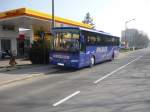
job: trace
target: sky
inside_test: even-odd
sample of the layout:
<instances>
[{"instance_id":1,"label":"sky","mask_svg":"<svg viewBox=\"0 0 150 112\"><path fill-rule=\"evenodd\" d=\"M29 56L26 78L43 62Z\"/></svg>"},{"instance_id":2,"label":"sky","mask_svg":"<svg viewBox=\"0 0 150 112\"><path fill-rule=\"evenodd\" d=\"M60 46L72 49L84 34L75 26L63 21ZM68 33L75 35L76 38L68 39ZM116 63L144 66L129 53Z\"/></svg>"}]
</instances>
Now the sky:
<instances>
[{"instance_id":1,"label":"sky","mask_svg":"<svg viewBox=\"0 0 150 112\"><path fill-rule=\"evenodd\" d=\"M81 22L82 22L86 13L89 12L94 20L95 26L96 24L96 29L105 31L117 36L121 36L121 31L125 29L125 22L127 21L135 18L135 20L133 21L128 22L127 27L128 28L135 28L139 30L144 32L150 36L150 12L149 14L150 8L150 0L54 0L55 2L55 15L66 18ZM0 5L0 12L8 10L13 9L24 7L30 8L36 10L51 14L51 1L53 0L1 0Z\"/></svg>"}]
</instances>

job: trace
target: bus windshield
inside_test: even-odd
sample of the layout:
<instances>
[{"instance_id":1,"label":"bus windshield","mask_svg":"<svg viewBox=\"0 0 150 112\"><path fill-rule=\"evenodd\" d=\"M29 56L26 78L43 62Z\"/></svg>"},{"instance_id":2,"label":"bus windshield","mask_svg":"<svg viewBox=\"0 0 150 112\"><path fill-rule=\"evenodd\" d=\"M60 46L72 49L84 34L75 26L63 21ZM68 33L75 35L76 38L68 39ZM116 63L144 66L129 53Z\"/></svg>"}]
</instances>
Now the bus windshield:
<instances>
[{"instance_id":1,"label":"bus windshield","mask_svg":"<svg viewBox=\"0 0 150 112\"><path fill-rule=\"evenodd\" d=\"M59 51L68 51L75 52L79 51L79 33L73 32L55 32L54 41L54 48L53 46L54 50Z\"/></svg>"}]
</instances>

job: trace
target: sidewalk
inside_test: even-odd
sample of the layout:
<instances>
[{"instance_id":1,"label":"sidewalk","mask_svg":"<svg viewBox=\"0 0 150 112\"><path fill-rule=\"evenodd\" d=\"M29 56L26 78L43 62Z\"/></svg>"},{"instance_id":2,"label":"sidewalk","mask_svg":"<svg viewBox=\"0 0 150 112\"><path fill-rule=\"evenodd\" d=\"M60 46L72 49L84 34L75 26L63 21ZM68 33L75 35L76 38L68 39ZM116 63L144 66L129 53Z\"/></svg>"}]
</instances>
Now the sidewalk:
<instances>
[{"instance_id":1,"label":"sidewalk","mask_svg":"<svg viewBox=\"0 0 150 112\"><path fill-rule=\"evenodd\" d=\"M118 57L115 59L119 59L123 58L131 53L137 52L139 50L134 50L134 51L122 52L120 52Z\"/></svg>"},{"instance_id":2,"label":"sidewalk","mask_svg":"<svg viewBox=\"0 0 150 112\"><path fill-rule=\"evenodd\" d=\"M23 80L35 77L46 74L50 72L54 72L52 71L56 69L52 69L52 65L34 65L30 62L31 61L23 58L20 59L16 59L17 65L15 67L11 67L9 64L9 59L0 59L0 86L8 84L14 82Z\"/></svg>"},{"instance_id":3,"label":"sidewalk","mask_svg":"<svg viewBox=\"0 0 150 112\"><path fill-rule=\"evenodd\" d=\"M19 59L16 59L17 65L28 65L33 63L29 62L31 61L23 58ZM4 68L5 66L5 68L10 66L9 63L9 59L0 59L0 68Z\"/></svg>"},{"instance_id":4,"label":"sidewalk","mask_svg":"<svg viewBox=\"0 0 150 112\"><path fill-rule=\"evenodd\" d=\"M9 59L0 59L0 73L7 72L5 71L10 71L18 69L22 69L34 67L43 66L39 64L40 65L35 65L31 63L31 61L24 58L19 58L21 59L16 59L17 65L13 67L12 68L9 64Z\"/></svg>"},{"instance_id":5,"label":"sidewalk","mask_svg":"<svg viewBox=\"0 0 150 112\"><path fill-rule=\"evenodd\" d=\"M51 65L42 65L44 66L35 67L24 69L15 70L2 73L0 73L0 86L8 84L19 81L29 79L35 77L36 77L47 74L48 73L56 71L56 69L52 69L53 66Z\"/></svg>"}]
</instances>

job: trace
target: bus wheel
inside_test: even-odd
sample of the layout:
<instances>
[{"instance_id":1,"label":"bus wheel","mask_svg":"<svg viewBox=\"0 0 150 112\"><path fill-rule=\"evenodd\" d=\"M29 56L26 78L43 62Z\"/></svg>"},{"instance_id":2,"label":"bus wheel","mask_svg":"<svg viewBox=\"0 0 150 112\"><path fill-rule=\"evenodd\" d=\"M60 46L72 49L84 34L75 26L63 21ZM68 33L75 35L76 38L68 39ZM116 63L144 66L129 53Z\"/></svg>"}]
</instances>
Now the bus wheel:
<instances>
[{"instance_id":1,"label":"bus wheel","mask_svg":"<svg viewBox=\"0 0 150 112\"><path fill-rule=\"evenodd\" d=\"M93 55L90 59L90 67L93 67L95 63L95 59Z\"/></svg>"}]
</instances>

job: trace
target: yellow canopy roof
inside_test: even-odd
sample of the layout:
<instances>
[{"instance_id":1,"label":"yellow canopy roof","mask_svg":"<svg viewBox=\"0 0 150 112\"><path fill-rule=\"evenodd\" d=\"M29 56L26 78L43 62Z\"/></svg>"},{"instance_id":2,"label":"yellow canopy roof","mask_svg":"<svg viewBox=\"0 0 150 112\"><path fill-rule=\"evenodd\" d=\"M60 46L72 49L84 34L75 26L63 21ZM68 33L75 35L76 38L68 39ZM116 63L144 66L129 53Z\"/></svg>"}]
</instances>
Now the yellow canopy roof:
<instances>
[{"instance_id":1,"label":"yellow canopy roof","mask_svg":"<svg viewBox=\"0 0 150 112\"><path fill-rule=\"evenodd\" d=\"M0 12L0 20L2 19L14 17L25 15L28 16L39 18L41 19L52 20L52 15L44 13L30 9L26 8L18 8L20 9L9 10L11 11ZM79 22L78 22L71 20L55 16L55 21L58 22L67 24L71 25L76 26L87 28L92 28L92 26L90 25Z\"/></svg>"}]
</instances>

